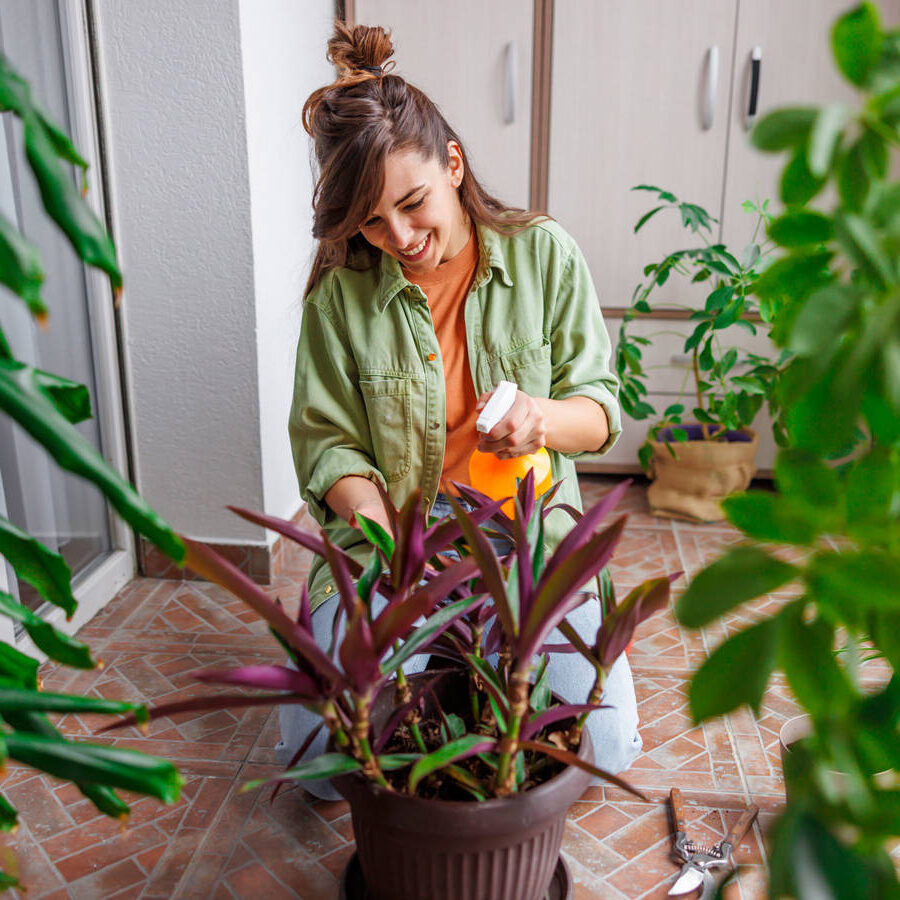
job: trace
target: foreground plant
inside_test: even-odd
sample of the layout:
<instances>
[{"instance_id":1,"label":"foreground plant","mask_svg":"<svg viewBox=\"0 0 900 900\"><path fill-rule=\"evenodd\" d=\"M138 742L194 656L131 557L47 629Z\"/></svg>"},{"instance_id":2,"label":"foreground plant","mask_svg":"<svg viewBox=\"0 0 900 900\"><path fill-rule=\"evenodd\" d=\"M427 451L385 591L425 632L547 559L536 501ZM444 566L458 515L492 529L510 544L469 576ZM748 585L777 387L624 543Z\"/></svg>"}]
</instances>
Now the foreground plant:
<instances>
[{"instance_id":1,"label":"foreground plant","mask_svg":"<svg viewBox=\"0 0 900 900\"><path fill-rule=\"evenodd\" d=\"M771 310L774 340L793 356L777 386L789 443L775 462L776 493L752 491L725 501L726 515L749 538L699 573L677 605L678 618L687 625L699 628L744 602L776 590L790 595L779 611L728 637L694 675L689 694L696 722L729 712L745 702L758 711L773 669L779 668L815 726L811 737L795 745L785 772L790 802L772 830L771 887L772 896L894 897L900 895L900 885L885 843L900 834L900 732L900 490L900 183L893 180L900 141L900 31L883 31L875 6L865 2L838 19L831 34L834 57L841 72L861 93L862 106L856 112L840 105L776 110L759 121L751 140L762 151L788 153L780 188L786 211L769 224L769 236L786 251L753 285L761 302ZM859 664L872 650L891 668L887 684L875 689L861 684ZM828 212L806 206L830 185L838 203ZM771 543L795 546L789 562L772 552Z\"/></svg>"},{"instance_id":2,"label":"foreground plant","mask_svg":"<svg viewBox=\"0 0 900 900\"><path fill-rule=\"evenodd\" d=\"M330 735L334 752L289 767L280 779L319 779L359 772L385 789L422 796L483 799L515 793L551 777L561 764L574 765L631 790L623 781L576 756L585 715L602 706L604 678L642 620L668 603L669 579L658 579L635 590L619 607L607 593L607 615L592 644L580 640L564 617L587 599L583 589L606 567L624 527L624 515L600 531L598 527L625 490L623 484L579 519L549 560L543 556L543 521L552 508L553 490L536 502L532 473L519 486L513 518L500 511L507 497L495 502L463 486L470 510L453 500L454 516L427 524L419 493L412 494L399 512L383 494L393 536L368 518L359 522L373 549L365 568L323 537L304 533L286 521L237 509L241 516L275 531L328 559L341 598L332 645L327 653L314 644L308 595L303 589L296 619L232 565L203 545L187 540L187 565L205 578L224 586L259 613L294 664L200 671L195 677L207 682L270 690L266 695L231 693L161 705L150 710L153 717L183 712L265 704L300 703L319 714ZM432 651L455 659L470 671L468 694L453 711L441 709L433 721L422 720L426 698L443 673L438 672L414 694L401 667L412 655ZM547 685L547 655L556 652L582 652L596 668L597 682L586 704L554 703ZM374 699L390 683L394 692L394 712L377 728L369 717ZM502 559L487 536L490 530L510 536L514 550ZM548 636L558 626L573 637L571 643L547 645ZM292 762L302 758L313 735Z\"/></svg>"},{"instance_id":3,"label":"foreground plant","mask_svg":"<svg viewBox=\"0 0 900 900\"><path fill-rule=\"evenodd\" d=\"M102 813L124 819L130 809L115 789L137 791L170 803L178 800L182 779L172 764L134 751L67 739L47 716L83 713L119 714L132 712L138 722L147 722L146 708L138 704L41 691L36 659L0 641L0 766L8 758L73 783ZM123 518L176 561L183 559L185 550L178 537L74 426L91 417L91 402L87 387L21 362L0 328L0 409L44 447L61 467L96 484ZM0 54L0 111L8 112L21 123L29 166L38 184L45 210L67 237L81 260L106 272L115 291L122 285L112 240L81 195L72 176L72 164L84 173L88 167L68 138L31 97L30 88ZM0 519L0 551L21 580L35 589L46 602L62 609L70 620L78 607L71 588L71 572L63 557L5 519ZM44 277L39 251L8 221L0 215L0 283L24 302L37 324L46 329L50 314L40 294ZM38 649L62 665L88 670L100 666L85 644L65 634L5 592L0 592L0 612L21 626ZM0 831L14 831L19 818L15 808L0 794ZM14 874L0 872L0 890L19 884Z\"/></svg>"}]
</instances>

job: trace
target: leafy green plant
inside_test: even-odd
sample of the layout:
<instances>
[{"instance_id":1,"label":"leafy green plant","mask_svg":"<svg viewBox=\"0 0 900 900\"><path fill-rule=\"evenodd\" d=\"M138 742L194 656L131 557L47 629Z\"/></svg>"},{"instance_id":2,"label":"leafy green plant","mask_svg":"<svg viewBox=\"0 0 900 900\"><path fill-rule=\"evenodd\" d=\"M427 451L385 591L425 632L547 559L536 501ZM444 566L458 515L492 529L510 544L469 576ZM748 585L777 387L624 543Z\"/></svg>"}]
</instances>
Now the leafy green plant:
<instances>
[{"instance_id":1,"label":"leafy green plant","mask_svg":"<svg viewBox=\"0 0 900 900\"><path fill-rule=\"evenodd\" d=\"M900 184L894 179L900 135L900 31L884 31L875 5L863 2L839 18L832 29L832 48L839 71L861 94L858 110L839 105L781 109L762 117L751 137L760 150L788 155L779 186L786 210L769 224L768 233L784 252L752 285L772 317L772 337L791 357L776 388L788 440L775 463L776 494L752 491L725 500L726 516L749 540L731 549L698 574L676 606L679 620L698 628L740 605L772 590L791 592L780 610L726 639L694 675L690 689L691 710L697 723L747 704L757 711L776 666L813 722L813 734L794 745L786 771L790 802L772 830L771 894L777 896L896 897L900 887L885 841L900 834L900 792L895 788L900 754L900 517ZM859 659L877 652L890 670L885 684L866 687L860 680ZM806 206L828 186L834 187L837 203L828 213ZM789 563L772 551L775 543L797 547Z\"/></svg>"},{"instance_id":2,"label":"leafy green plant","mask_svg":"<svg viewBox=\"0 0 900 900\"><path fill-rule=\"evenodd\" d=\"M670 578L654 579L636 588L618 605L606 581L603 622L590 645L564 619L587 598L581 589L604 569L623 530L625 515L600 531L599 526L624 492L625 482L584 515L565 507L578 521L550 558L543 556L543 519L551 511L555 488L536 501L533 471L519 485L513 518L500 509L509 498L494 501L466 486L459 487L471 510L452 500L454 515L428 524L418 491L398 511L384 492L382 496L392 533L367 518L357 517L373 551L363 567L328 540L299 530L289 522L243 510L234 510L248 520L274 530L327 559L340 594L340 615L347 626L327 653L315 645L308 597L304 587L295 621L234 566L200 543L186 541L189 567L232 592L263 617L291 660L292 666L257 666L196 673L201 681L279 691L260 695L226 694L154 706L150 716L261 704L301 703L320 716L331 737L333 752L295 766L309 745L303 745L279 780L327 778L358 771L384 788L421 796L479 800L511 794L540 782L551 761L576 766L631 790L625 782L576 756L586 715L602 705L604 680L641 621L668 604ZM413 694L401 665L415 653L424 652L452 658L470 672L468 695L456 710L441 711L438 720L420 725L425 692ZM594 686L585 704L552 704L546 676L548 653L581 652L597 672ZM396 709L383 727L374 727L370 716L373 700L388 684L393 685ZM485 529L508 536L514 548L508 555L498 556ZM548 646L547 638L559 626L569 643ZM133 723L133 715L109 728Z\"/></svg>"},{"instance_id":3,"label":"leafy green plant","mask_svg":"<svg viewBox=\"0 0 900 900\"><path fill-rule=\"evenodd\" d=\"M645 183L632 189L656 193L659 203L643 214L633 229L636 234L654 217L669 210L679 213L682 225L703 241L703 245L671 251L661 260L643 267L644 280L637 285L620 327L616 359L624 413L637 420L659 417L648 433L653 440L662 439L674 457L672 442L685 442L691 439L720 440L751 423L769 392L768 387L783 360L776 363L757 354L741 353L734 347L723 348L720 336L729 328L743 329L755 335L760 312L764 322L769 321L768 311L754 300L752 288L773 245L757 239L761 230L771 218L768 199L758 206L747 200L743 208L758 217L753 239L738 259L724 244L711 242L712 226L716 221L702 206L680 200L671 192ZM694 284L704 282L711 286L703 308L680 307L691 310L689 321L695 324L683 347L691 362L692 397L689 412L681 398L660 413L648 402L647 374L642 349L652 344L652 337L632 334L631 323L652 312L651 295L674 275ZM648 441L639 449L639 461L646 470L653 451ZM700 424L693 439L685 424L685 417Z\"/></svg>"},{"instance_id":4,"label":"leafy green plant","mask_svg":"<svg viewBox=\"0 0 900 900\"><path fill-rule=\"evenodd\" d=\"M119 714L131 711L139 722L147 722L147 708L137 704L40 691L37 660L0 641L0 763L8 758L73 782L102 813L124 818L130 808L114 789L132 790L173 803L178 797L182 779L171 763L130 750L68 739L49 721L48 714L94 713ZM46 449L61 467L96 484L124 519L178 562L186 556L181 540L73 426L91 416L91 401L85 386L21 362L0 329L0 408ZM27 161L39 187L43 205L84 262L106 272L115 291L122 286L113 242L81 194L72 176L72 165L82 172L82 190L86 190L86 164L68 138L32 98L29 87L0 54L0 111L10 112L22 123ZM8 520L0 518L0 551L22 580L35 588L45 601L63 609L70 620L77 606L71 587L71 572L65 560ZM26 304L35 321L46 328L50 313L40 294L44 277L39 251L7 220L0 215L0 282ZM0 613L19 623L37 647L55 662L88 670L99 665L86 645L56 628L6 593L0 592ZM9 831L17 824L17 811L0 795L0 830ZM18 884L14 876L0 872L0 890Z\"/></svg>"}]
</instances>

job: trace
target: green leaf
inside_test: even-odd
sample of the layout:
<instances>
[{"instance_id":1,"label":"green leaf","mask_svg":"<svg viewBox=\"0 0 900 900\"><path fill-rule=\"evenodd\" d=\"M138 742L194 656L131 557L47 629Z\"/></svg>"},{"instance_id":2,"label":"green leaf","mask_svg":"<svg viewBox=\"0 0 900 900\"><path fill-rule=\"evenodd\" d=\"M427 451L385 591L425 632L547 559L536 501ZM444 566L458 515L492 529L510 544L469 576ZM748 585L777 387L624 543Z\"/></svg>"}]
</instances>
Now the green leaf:
<instances>
[{"instance_id":1,"label":"green leaf","mask_svg":"<svg viewBox=\"0 0 900 900\"><path fill-rule=\"evenodd\" d=\"M820 518L809 508L793 502L788 498L767 492L755 491L733 494L722 500L722 507L729 521L749 536L759 540L804 545L810 545L819 534Z\"/></svg>"},{"instance_id":2,"label":"green leaf","mask_svg":"<svg viewBox=\"0 0 900 900\"><path fill-rule=\"evenodd\" d=\"M900 561L894 556L873 549L853 552L833 553L820 552L809 563L805 575L811 594L817 601L826 603L838 611L863 610L900 610Z\"/></svg>"},{"instance_id":3,"label":"green leaf","mask_svg":"<svg viewBox=\"0 0 900 900\"><path fill-rule=\"evenodd\" d=\"M730 379L733 386L746 392L752 394L766 395L767 390L759 380L750 376L742 376L734 376Z\"/></svg>"},{"instance_id":4,"label":"green leaf","mask_svg":"<svg viewBox=\"0 0 900 900\"><path fill-rule=\"evenodd\" d=\"M841 104L830 104L819 110L812 128L807 149L807 159L810 172L814 177L819 178L826 176L830 167L835 148L845 125L849 117L849 112L846 107Z\"/></svg>"},{"instance_id":5,"label":"green leaf","mask_svg":"<svg viewBox=\"0 0 900 900\"><path fill-rule=\"evenodd\" d=\"M768 234L775 241L784 247L795 247L821 243L830 240L834 232L832 220L827 216L821 213L809 210L792 210L771 222L768 228Z\"/></svg>"},{"instance_id":6,"label":"green leaf","mask_svg":"<svg viewBox=\"0 0 900 900\"><path fill-rule=\"evenodd\" d=\"M136 751L112 746L66 741L29 734L14 733L5 735L8 751L11 758L60 778L103 784L154 796L166 803L175 803L178 799L183 780L171 763Z\"/></svg>"},{"instance_id":7,"label":"green leaf","mask_svg":"<svg viewBox=\"0 0 900 900\"><path fill-rule=\"evenodd\" d=\"M363 533L370 544L382 552L387 560L391 560L393 556L395 543L393 539L383 527L377 522L361 514L357 513L355 517L360 529Z\"/></svg>"},{"instance_id":8,"label":"green leaf","mask_svg":"<svg viewBox=\"0 0 900 900\"><path fill-rule=\"evenodd\" d=\"M812 107L794 107L775 110L760 118L750 135L751 143L763 152L776 152L793 147L805 141L815 121L818 110Z\"/></svg>"},{"instance_id":9,"label":"green leaf","mask_svg":"<svg viewBox=\"0 0 900 900\"><path fill-rule=\"evenodd\" d=\"M51 551L30 535L18 528L6 519L0 517L0 552L14 568L18 577L35 588L45 600L63 609L70 618L78 605L71 591L71 572L63 556Z\"/></svg>"},{"instance_id":10,"label":"green leaf","mask_svg":"<svg viewBox=\"0 0 900 900\"><path fill-rule=\"evenodd\" d=\"M63 415L69 423L75 424L92 418L90 395L85 386L55 374L35 369L35 381L43 393L53 404L59 413Z\"/></svg>"},{"instance_id":11,"label":"green leaf","mask_svg":"<svg viewBox=\"0 0 900 900\"><path fill-rule=\"evenodd\" d=\"M53 712L65 714L84 713L125 715L134 712L139 723L149 722L149 714L145 705L141 703L126 702L33 690L0 687L0 715L5 717L11 712L31 711L38 712Z\"/></svg>"},{"instance_id":12,"label":"green leaf","mask_svg":"<svg viewBox=\"0 0 900 900\"><path fill-rule=\"evenodd\" d=\"M551 693L549 682L548 668L545 664L540 674L531 690L529 700L531 708L536 712L541 712L547 709L551 700ZM544 660L548 659L545 655Z\"/></svg>"},{"instance_id":13,"label":"green leaf","mask_svg":"<svg viewBox=\"0 0 900 900\"><path fill-rule=\"evenodd\" d=\"M819 193L826 183L826 178L816 178L809 170L805 148L800 146L782 172L779 189L782 201L788 206L805 204Z\"/></svg>"},{"instance_id":14,"label":"green leaf","mask_svg":"<svg viewBox=\"0 0 900 900\"><path fill-rule=\"evenodd\" d=\"M353 758L342 753L327 753L280 773L277 780L287 779L294 780L317 780L330 778L362 770L362 765ZM261 779L251 781L243 785L240 790L243 793L267 783L269 779Z\"/></svg>"},{"instance_id":15,"label":"green leaf","mask_svg":"<svg viewBox=\"0 0 900 900\"><path fill-rule=\"evenodd\" d=\"M634 228L634 233L637 233L655 214L668 207L664 206L657 206L657 207L644 214L637 223Z\"/></svg>"},{"instance_id":16,"label":"green leaf","mask_svg":"<svg viewBox=\"0 0 900 900\"><path fill-rule=\"evenodd\" d=\"M776 628L774 620L764 620L730 637L717 647L695 673L690 683L689 698L692 717L695 724L731 712L746 703L758 714L766 687L775 664Z\"/></svg>"},{"instance_id":17,"label":"green leaf","mask_svg":"<svg viewBox=\"0 0 900 900\"><path fill-rule=\"evenodd\" d=\"M800 574L798 569L771 556L762 549L751 546L736 546L695 576L685 592L676 603L677 618L684 625L695 628L705 625L721 615L746 601L775 590L791 581Z\"/></svg>"},{"instance_id":18,"label":"green leaf","mask_svg":"<svg viewBox=\"0 0 900 900\"><path fill-rule=\"evenodd\" d=\"M785 296L797 300L811 293L829 280L827 267L833 255L830 251L803 252L796 251L790 255L778 260L769 267L753 284L753 292L762 298L778 300Z\"/></svg>"},{"instance_id":19,"label":"green leaf","mask_svg":"<svg viewBox=\"0 0 900 900\"><path fill-rule=\"evenodd\" d=\"M853 700L853 690L847 677L837 663L834 651L834 628L820 618L808 624L804 620L805 603L801 601L786 607L778 617L778 661L786 676L793 692L806 711L814 718L819 719L846 709Z\"/></svg>"},{"instance_id":20,"label":"green leaf","mask_svg":"<svg viewBox=\"0 0 900 900\"><path fill-rule=\"evenodd\" d=\"M885 447L876 446L854 463L847 476L845 484L846 515L850 534L860 533L862 526L869 525L875 527L875 533L870 536L876 541L892 528L891 516L897 492L895 487L897 475L891 461L891 451ZM868 533L862 529L862 535Z\"/></svg>"},{"instance_id":21,"label":"green leaf","mask_svg":"<svg viewBox=\"0 0 900 900\"><path fill-rule=\"evenodd\" d=\"M422 757L422 753L397 753L395 754L382 755L377 757L378 764L383 771L395 771L413 765Z\"/></svg>"},{"instance_id":22,"label":"green leaf","mask_svg":"<svg viewBox=\"0 0 900 900\"><path fill-rule=\"evenodd\" d=\"M836 238L841 242L850 257L859 265L865 269L882 289L896 282L896 271L894 265L882 245L878 233L866 219L848 212L835 221Z\"/></svg>"},{"instance_id":23,"label":"green leaf","mask_svg":"<svg viewBox=\"0 0 900 900\"><path fill-rule=\"evenodd\" d=\"M177 563L184 562L185 548L180 539L167 524L107 462L104 458L56 408L55 399L48 395L44 376L38 370L14 360L0 359L0 408L22 426L38 443L42 444L61 467L96 484L124 519Z\"/></svg>"},{"instance_id":24,"label":"green leaf","mask_svg":"<svg viewBox=\"0 0 900 900\"><path fill-rule=\"evenodd\" d=\"M36 690L38 685L37 676L39 665L38 661L16 649L5 642L0 642L0 677L17 684L27 689Z\"/></svg>"},{"instance_id":25,"label":"green leaf","mask_svg":"<svg viewBox=\"0 0 900 900\"><path fill-rule=\"evenodd\" d=\"M843 205L847 210L857 212L863 208L872 186L872 182L866 163L863 147L860 141L856 141L841 155L837 168L837 183L839 195Z\"/></svg>"},{"instance_id":26,"label":"green leaf","mask_svg":"<svg viewBox=\"0 0 900 900\"><path fill-rule=\"evenodd\" d=\"M490 748L485 746L494 744L493 740L487 738L483 735L471 734L448 742L436 750L420 759L412 768L409 778L409 793L414 794L419 782L433 772L459 760Z\"/></svg>"},{"instance_id":27,"label":"green leaf","mask_svg":"<svg viewBox=\"0 0 900 900\"><path fill-rule=\"evenodd\" d=\"M653 455L653 448L649 443L645 442L638 448L638 457L639 463L644 471L649 471L650 462Z\"/></svg>"},{"instance_id":28,"label":"green leaf","mask_svg":"<svg viewBox=\"0 0 900 900\"><path fill-rule=\"evenodd\" d=\"M681 415L684 411L684 405L680 403L669 405L664 412L664 417L668 418L671 416L677 416Z\"/></svg>"},{"instance_id":29,"label":"green leaf","mask_svg":"<svg viewBox=\"0 0 900 900\"><path fill-rule=\"evenodd\" d=\"M699 324L685 342L684 352L689 352L695 348L700 342L705 334L710 328L712 324L708 321L704 321Z\"/></svg>"},{"instance_id":30,"label":"green leaf","mask_svg":"<svg viewBox=\"0 0 900 900\"><path fill-rule=\"evenodd\" d=\"M800 449L784 449L779 452L775 465L775 481L781 493L790 498L799 500L811 507L823 510L834 510L840 501L841 487L837 473L814 454Z\"/></svg>"},{"instance_id":31,"label":"green leaf","mask_svg":"<svg viewBox=\"0 0 900 900\"><path fill-rule=\"evenodd\" d=\"M855 315L860 301L860 291L852 285L842 284L833 284L822 288L809 296L802 304L787 338L786 346L792 353L802 356L814 356L826 353L831 357L830 347L839 340L847 325Z\"/></svg>"},{"instance_id":32,"label":"green leaf","mask_svg":"<svg viewBox=\"0 0 900 900\"><path fill-rule=\"evenodd\" d=\"M48 311L40 296L40 288L44 278L39 251L19 233L15 226L0 214L0 283L5 285L25 302L29 310L39 321L46 319Z\"/></svg>"},{"instance_id":33,"label":"green leaf","mask_svg":"<svg viewBox=\"0 0 900 900\"><path fill-rule=\"evenodd\" d=\"M865 2L846 13L838 19L832 29L831 40L834 57L839 69L850 82L858 86L866 85L871 68L878 62L882 47L881 29L876 9L871 3Z\"/></svg>"},{"instance_id":34,"label":"green leaf","mask_svg":"<svg viewBox=\"0 0 900 900\"><path fill-rule=\"evenodd\" d=\"M18 816L17 811L4 796L0 795L0 831L7 833L15 830L18 824Z\"/></svg>"},{"instance_id":35,"label":"green leaf","mask_svg":"<svg viewBox=\"0 0 900 900\"><path fill-rule=\"evenodd\" d=\"M64 664L83 669L95 668L95 664L90 655L90 647L55 628L33 612L15 600L8 594L0 592L0 614L4 614L23 625L26 631L36 646L53 659Z\"/></svg>"},{"instance_id":36,"label":"green leaf","mask_svg":"<svg viewBox=\"0 0 900 900\"><path fill-rule=\"evenodd\" d=\"M731 299L734 293L734 287L726 285L716 289L709 294L706 300L705 307L705 311L712 312L722 309Z\"/></svg>"}]
</instances>

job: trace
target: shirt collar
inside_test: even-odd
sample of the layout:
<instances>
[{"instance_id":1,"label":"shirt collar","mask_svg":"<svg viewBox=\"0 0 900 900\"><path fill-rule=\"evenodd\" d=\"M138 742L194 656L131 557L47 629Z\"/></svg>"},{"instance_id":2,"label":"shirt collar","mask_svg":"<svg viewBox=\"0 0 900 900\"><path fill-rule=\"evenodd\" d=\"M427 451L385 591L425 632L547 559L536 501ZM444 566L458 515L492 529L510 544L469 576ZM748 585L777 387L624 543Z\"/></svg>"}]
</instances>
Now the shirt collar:
<instances>
[{"instance_id":1,"label":"shirt collar","mask_svg":"<svg viewBox=\"0 0 900 900\"><path fill-rule=\"evenodd\" d=\"M492 270L496 270L506 286L512 287L513 283L502 251L501 236L490 227L476 224L479 250L479 262L476 268L475 283L477 287L488 281ZM379 312L383 312L391 301L406 287L420 292L420 288L410 283L403 275L399 260L382 251L380 263L380 273L376 301Z\"/></svg>"}]
</instances>

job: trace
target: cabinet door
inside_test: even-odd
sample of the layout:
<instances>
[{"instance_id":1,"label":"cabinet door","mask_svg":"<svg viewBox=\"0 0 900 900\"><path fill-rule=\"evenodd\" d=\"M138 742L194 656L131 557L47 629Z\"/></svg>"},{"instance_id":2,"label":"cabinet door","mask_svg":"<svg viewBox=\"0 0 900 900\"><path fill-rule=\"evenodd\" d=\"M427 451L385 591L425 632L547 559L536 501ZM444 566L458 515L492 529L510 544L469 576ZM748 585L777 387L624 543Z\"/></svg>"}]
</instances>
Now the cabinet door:
<instances>
[{"instance_id":1,"label":"cabinet door","mask_svg":"<svg viewBox=\"0 0 900 900\"><path fill-rule=\"evenodd\" d=\"M751 54L756 46L761 52L758 104L758 117L776 108L793 105L821 105L834 102L846 103L854 110L859 104L857 92L838 72L833 60L830 35L833 22L850 7L846 0L754 0L740 4L735 55L733 98L724 206L722 239L730 247L739 249L750 242L756 219L742 211L742 201L771 199L771 209L776 211L782 206L779 196L779 178L787 158L785 154L763 154L749 144L747 122L751 77ZM900 22L900 0L889 0L880 4L884 27L896 27ZM822 194L813 203L826 210L834 205L834 194Z\"/></svg>"},{"instance_id":2,"label":"cabinet door","mask_svg":"<svg viewBox=\"0 0 900 900\"><path fill-rule=\"evenodd\" d=\"M643 182L660 186L718 216L722 193L736 0L602 0L557 0L554 14L548 204L548 211L574 236L585 253L604 308L626 308L646 262L657 261L672 250L700 242L674 217L652 219L636 238L632 229L642 212L650 208L653 195L629 189ZM655 302L684 303L697 292L676 278L660 290ZM718 48L718 80L712 85L710 48ZM711 123L702 123L707 90L711 90Z\"/></svg>"},{"instance_id":3,"label":"cabinet door","mask_svg":"<svg viewBox=\"0 0 900 900\"><path fill-rule=\"evenodd\" d=\"M463 141L474 172L488 191L509 205L528 208L530 179L533 5L519 0L493 0L489 3L461 0L451 5L441 0L421 0L413 5L407 0L355 0L356 22L391 29L398 73L428 94Z\"/></svg>"}]
</instances>

